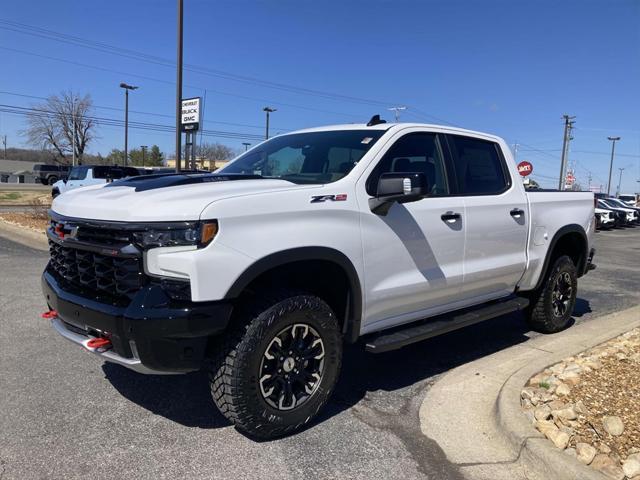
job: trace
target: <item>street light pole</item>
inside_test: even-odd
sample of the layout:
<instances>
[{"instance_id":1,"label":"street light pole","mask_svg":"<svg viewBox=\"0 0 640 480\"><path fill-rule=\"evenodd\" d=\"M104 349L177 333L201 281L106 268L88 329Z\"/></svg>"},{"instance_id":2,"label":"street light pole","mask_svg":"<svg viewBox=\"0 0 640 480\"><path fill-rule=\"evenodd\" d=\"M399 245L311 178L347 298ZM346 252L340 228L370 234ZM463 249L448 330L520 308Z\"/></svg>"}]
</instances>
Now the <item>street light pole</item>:
<instances>
[{"instance_id":1,"label":"street light pole","mask_svg":"<svg viewBox=\"0 0 640 480\"><path fill-rule=\"evenodd\" d=\"M394 107L388 108L389 111L394 111L395 118L395 122L398 123L400 118L400 111L403 111L407 109L407 107L405 106L398 106Z\"/></svg>"},{"instance_id":2,"label":"street light pole","mask_svg":"<svg viewBox=\"0 0 640 480\"><path fill-rule=\"evenodd\" d=\"M125 84L127 83L122 82L119 87L125 89L125 128L124 151L124 166L127 166L128 158L128 102L129 90L134 90L140 87Z\"/></svg>"},{"instance_id":3,"label":"street light pole","mask_svg":"<svg viewBox=\"0 0 640 480\"><path fill-rule=\"evenodd\" d=\"M245 149L245 153L248 149L248 148L251 144L252 143L244 142L241 144L244 145Z\"/></svg>"},{"instance_id":4,"label":"street light pole","mask_svg":"<svg viewBox=\"0 0 640 480\"><path fill-rule=\"evenodd\" d=\"M621 139L621 137L614 137L610 136L609 135L608 140L612 141L612 146L611 155L610 166L608 182L607 195L609 196L610 194L611 180L613 163L614 159L615 147L615 143Z\"/></svg>"},{"instance_id":5,"label":"street light pole","mask_svg":"<svg viewBox=\"0 0 640 480\"><path fill-rule=\"evenodd\" d=\"M619 177L619 181L618 183L616 197L620 197L619 196L621 192L621 181L623 170L625 170L625 167L621 167L623 168L619 168L619 173L620 171Z\"/></svg>"},{"instance_id":6,"label":"street light pole","mask_svg":"<svg viewBox=\"0 0 640 480\"><path fill-rule=\"evenodd\" d=\"M181 169L181 115L182 93L183 47L183 0L177 0L177 53L176 88L176 132L175 147L176 169L176 173L179 173Z\"/></svg>"},{"instance_id":7,"label":"street light pole","mask_svg":"<svg viewBox=\"0 0 640 480\"><path fill-rule=\"evenodd\" d=\"M266 126L265 139L269 139L269 129L270 117L270 113L277 111L277 109L270 107L264 107L263 110L266 114Z\"/></svg>"},{"instance_id":8,"label":"street light pole","mask_svg":"<svg viewBox=\"0 0 640 480\"><path fill-rule=\"evenodd\" d=\"M148 146L147 145L143 145L141 146L142 154L142 165L144 168L145 164L145 158L146 150Z\"/></svg>"}]
</instances>

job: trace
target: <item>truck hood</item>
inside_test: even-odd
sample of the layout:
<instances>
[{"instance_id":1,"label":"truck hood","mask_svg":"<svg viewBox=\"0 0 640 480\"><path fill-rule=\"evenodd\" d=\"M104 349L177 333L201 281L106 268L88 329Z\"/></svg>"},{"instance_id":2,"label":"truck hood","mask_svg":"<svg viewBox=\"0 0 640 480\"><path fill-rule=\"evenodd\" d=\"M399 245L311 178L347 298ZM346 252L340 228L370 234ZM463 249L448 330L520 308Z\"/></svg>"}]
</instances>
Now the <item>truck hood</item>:
<instances>
[{"instance_id":1,"label":"truck hood","mask_svg":"<svg viewBox=\"0 0 640 480\"><path fill-rule=\"evenodd\" d=\"M203 175L173 175L137 177L108 184L84 187L69 191L59 196L53 201L52 210L61 215L76 218L117 221L182 221L199 219L202 212L208 205L219 200L233 197L273 193L281 191L317 188L317 185L299 185L283 180L252 177L240 177L207 174Z\"/></svg>"}]
</instances>

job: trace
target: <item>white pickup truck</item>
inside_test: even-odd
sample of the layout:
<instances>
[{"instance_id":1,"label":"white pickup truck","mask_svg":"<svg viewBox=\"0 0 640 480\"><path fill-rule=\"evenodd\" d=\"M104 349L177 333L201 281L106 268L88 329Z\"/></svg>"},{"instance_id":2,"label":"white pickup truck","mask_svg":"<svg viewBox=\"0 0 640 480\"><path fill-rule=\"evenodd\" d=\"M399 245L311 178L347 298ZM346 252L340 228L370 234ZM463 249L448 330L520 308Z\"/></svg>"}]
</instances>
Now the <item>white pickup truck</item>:
<instances>
[{"instance_id":1,"label":"white pickup truck","mask_svg":"<svg viewBox=\"0 0 640 480\"><path fill-rule=\"evenodd\" d=\"M331 395L341 368L343 345L360 340L369 353L383 352L520 309L533 329L547 333L560 331L569 324L576 297L577 279L593 267L594 198L590 192L526 192L506 143L496 136L443 126L384 123L375 117L368 124L332 126L299 131L272 138L246 152L214 174L175 174L137 177L71 191L53 201L49 234L51 258L41 281L49 310L43 314L60 334L105 359L143 373L176 373L208 369L213 398L220 411L240 430L258 438L273 438L299 429L316 415Z\"/></svg>"}]
</instances>

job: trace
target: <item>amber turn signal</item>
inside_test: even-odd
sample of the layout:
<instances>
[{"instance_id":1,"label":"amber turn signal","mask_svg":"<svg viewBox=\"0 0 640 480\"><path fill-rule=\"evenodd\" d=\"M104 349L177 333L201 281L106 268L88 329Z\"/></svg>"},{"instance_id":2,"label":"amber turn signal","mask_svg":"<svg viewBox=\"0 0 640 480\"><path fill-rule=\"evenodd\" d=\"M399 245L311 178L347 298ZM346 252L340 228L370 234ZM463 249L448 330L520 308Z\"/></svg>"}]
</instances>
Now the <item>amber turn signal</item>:
<instances>
[{"instance_id":1,"label":"amber turn signal","mask_svg":"<svg viewBox=\"0 0 640 480\"><path fill-rule=\"evenodd\" d=\"M200 245L205 246L209 244L213 240L216 235L218 231L218 223L214 220L215 221L206 222L202 224L201 232Z\"/></svg>"}]
</instances>

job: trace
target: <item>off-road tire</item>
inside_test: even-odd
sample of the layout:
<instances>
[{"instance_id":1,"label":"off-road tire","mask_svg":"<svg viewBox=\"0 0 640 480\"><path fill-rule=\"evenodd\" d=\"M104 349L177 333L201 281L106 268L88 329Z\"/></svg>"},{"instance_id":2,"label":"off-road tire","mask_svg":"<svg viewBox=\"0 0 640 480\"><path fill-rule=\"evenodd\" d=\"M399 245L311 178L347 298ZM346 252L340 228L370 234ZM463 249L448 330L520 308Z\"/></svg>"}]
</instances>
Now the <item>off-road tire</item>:
<instances>
[{"instance_id":1,"label":"off-road tire","mask_svg":"<svg viewBox=\"0 0 640 480\"><path fill-rule=\"evenodd\" d=\"M531 303L525 313L528 324L532 330L542 333L555 333L564 329L569 325L576 300L577 286L577 268L569 256L562 256L556 259L548 273L543 285L529 296ZM562 281L562 283L569 283L571 288L570 294L563 312L558 313L554 308L554 289L561 278L569 278L569 282Z\"/></svg>"},{"instance_id":2,"label":"off-road tire","mask_svg":"<svg viewBox=\"0 0 640 480\"><path fill-rule=\"evenodd\" d=\"M332 393L340 372L342 357L342 339L337 319L330 307L320 298L303 292L279 291L253 300L247 305L241 306L231 320L232 326L213 347L209 368L210 387L214 402L222 414L242 432L259 439L270 439L284 436L302 428L317 415ZM284 328L299 323L308 324L321 336L325 353L323 373L316 390L307 400L290 410L282 411L269 405L262 394L259 381L263 356L270 343Z\"/></svg>"},{"instance_id":3,"label":"off-road tire","mask_svg":"<svg viewBox=\"0 0 640 480\"><path fill-rule=\"evenodd\" d=\"M56 176L51 176L47 178L47 182L50 186L54 184L58 181L58 177Z\"/></svg>"}]
</instances>

